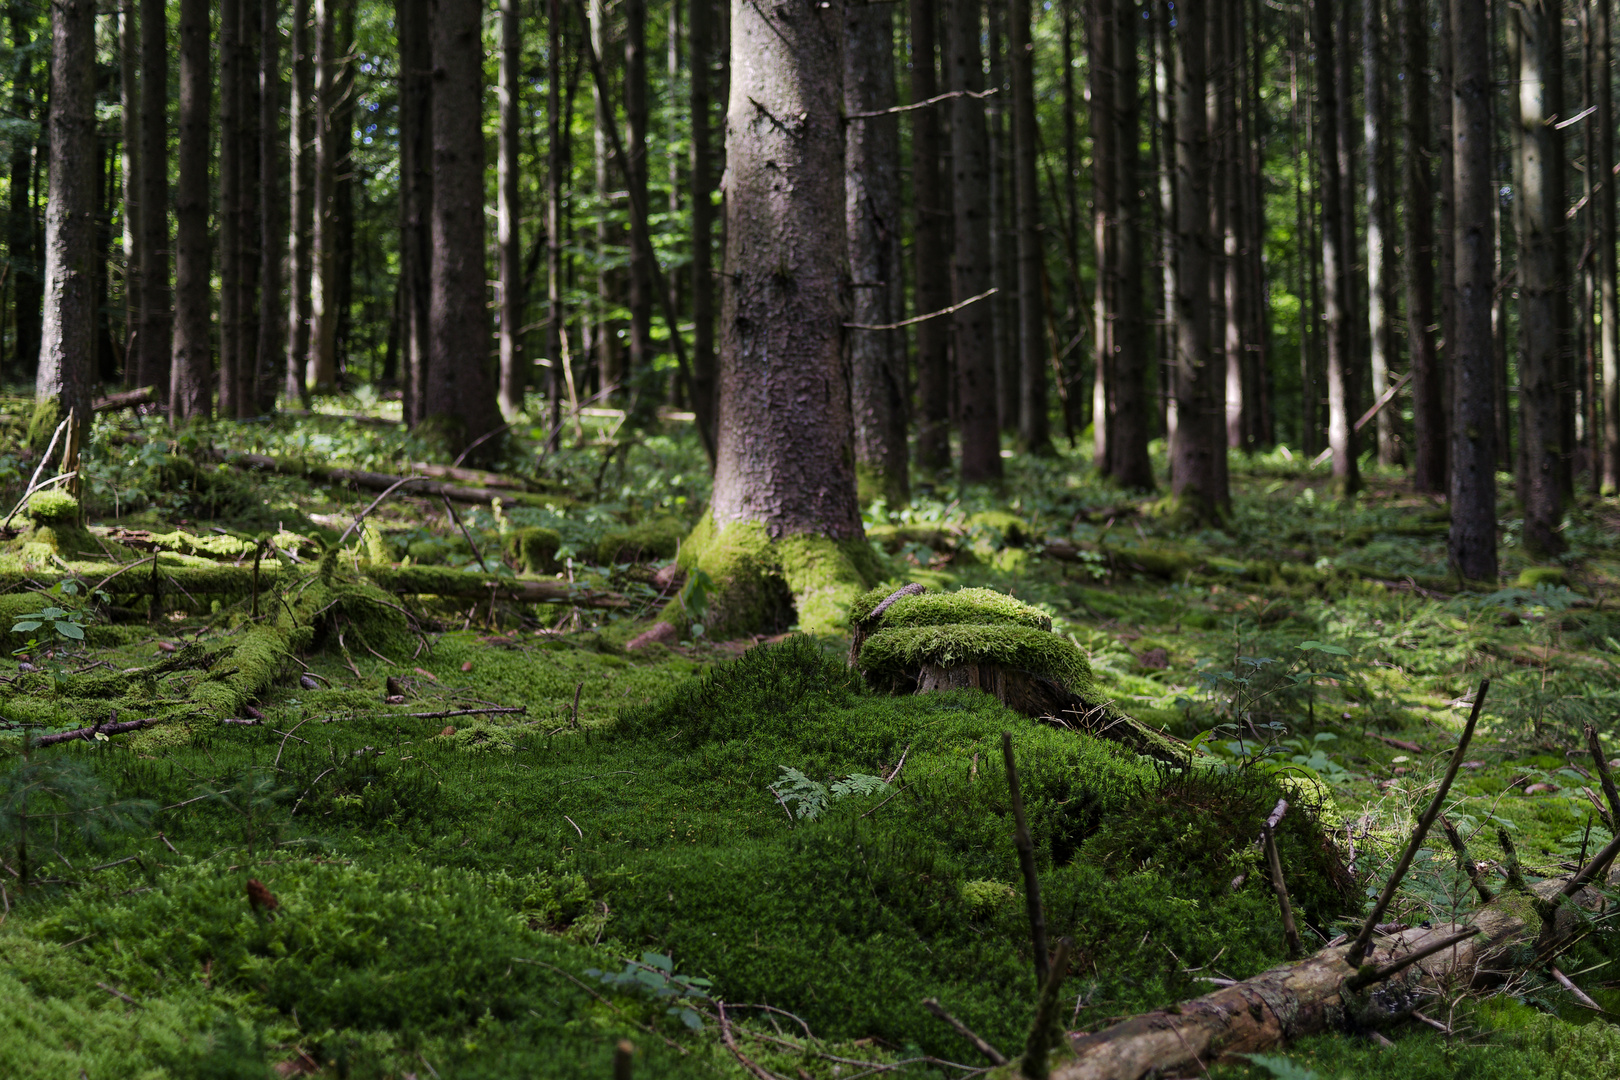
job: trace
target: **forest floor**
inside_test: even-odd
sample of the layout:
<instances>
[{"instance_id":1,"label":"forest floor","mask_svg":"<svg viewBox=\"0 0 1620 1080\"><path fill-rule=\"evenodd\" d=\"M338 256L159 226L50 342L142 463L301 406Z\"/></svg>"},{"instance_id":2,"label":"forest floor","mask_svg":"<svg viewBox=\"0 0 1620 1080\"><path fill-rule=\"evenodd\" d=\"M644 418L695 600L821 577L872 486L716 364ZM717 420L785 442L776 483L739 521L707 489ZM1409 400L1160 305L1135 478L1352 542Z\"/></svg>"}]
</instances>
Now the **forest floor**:
<instances>
[{"instance_id":1,"label":"forest floor","mask_svg":"<svg viewBox=\"0 0 1620 1080\"><path fill-rule=\"evenodd\" d=\"M1582 729L1591 723L1620 758L1620 504L1584 496L1563 530L1571 551L1555 568L1524 559L1512 506L1504 502L1504 588L1462 592L1446 572L1444 505L1377 471L1354 501L1328 499L1326 475L1281 452L1233 459L1234 509L1226 531L1172 534L1142 499L1098 483L1083 456L1010 460L1004 490L937 491L867 515L891 581L995 588L1042 607L1089 657L1099 687L1129 714L1196 744L1214 765L1189 774L1018 715L978 691L894 698L871 693L842 665L848 639L789 635L624 647L673 596L701 610L705 598L668 568L707 496L707 472L690 429L629 433L611 416L590 417L547 454L541 427L516 431L502 471L523 480L498 507L395 492L333 549L377 491L239 466L238 452L397 475L434 455L407 434L366 421L388 405L351 398L321 414L168 434L154 418L102 417L81 464L87 531L27 523L0 547L0 902L0 1074L10 1077L599 1077L614 1075L615 1045L630 1042L635 1076L965 1077L988 1063L921 1003L931 997L1009 1056L1020 1050L1034 1010L1031 953L999 747L1012 730L1036 839L1050 934L1075 942L1064 1022L1080 1032L1253 975L1287 958L1281 923L1252 838L1280 790L1295 802L1281 842L1309 950L1356 923L1437 784L1482 678L1493 684L1447 812L1494 883L1505 879L1500 830L1532 879L1564 873L1609 839ZM1594 1012L1536 968L1489 992L1434 999L1415 1020L1379 1035L1318 1035L1253 1061L1213 1066L1215 1077L1611 1077L1620 1072L1620 976L1613 922L1600 919L1559 965L1604 1011ZM1400 926L1466 918L1473 892L1442 839L1430 840L1387 919ZM374 584L419 566L479 573L502 588L439 598ZM504 582L590 589L591 606L504 599ZM0 452L0 514L16 502L38 462ZM149 727L35 746L52 732L150 717ZM0 397L0 446L20 446L26 402Z\"/></svg>"}]
</instances>

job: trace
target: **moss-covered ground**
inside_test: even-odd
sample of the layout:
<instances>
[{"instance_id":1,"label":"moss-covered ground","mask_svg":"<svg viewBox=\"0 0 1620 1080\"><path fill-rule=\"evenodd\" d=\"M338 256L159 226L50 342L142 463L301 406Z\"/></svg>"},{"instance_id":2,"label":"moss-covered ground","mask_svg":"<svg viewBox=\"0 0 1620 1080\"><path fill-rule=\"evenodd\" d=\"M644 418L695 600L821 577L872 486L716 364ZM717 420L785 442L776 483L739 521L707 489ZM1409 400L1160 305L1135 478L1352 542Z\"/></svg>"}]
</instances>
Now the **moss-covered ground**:
<instances>
[{"instance_id":1,"label":"moss-covered ground","mask_svg":"<svg viewBox=\"0 0 1620 1080\"><path fill-rule=\"evenodd\" d=\"M1075 942L1066 1023L1083 1030L1255 973L1285 958L1282 929L1253 838L1279 796L1290 797L1280 848L1309 944L1339 933L1375 890L1444 764L1480 678L1494 682L1448 814L1499 885L1498 826L1507 830L1532 877L1560 873L1607 840L1581 728L1590 721L1618 758L1620 506L1589 500L1570 513L1566 562L1539 568L1519 556L1513 508L1504 503L1506 588L1461 594L1445 575L1443 509L1382 476L1354 503L1325 499L1326 478L1280 458L1232 459L1238 494L1227 531L1177 535L1151 515L1152 500L1097 485L1083 459L1022 462L1006 491L941 492L868 512L878 568L890 582L993 589L1034 607L1088 660L1093 688L1133 715L1198 745L1203 766L1179 770L1014 714L978 692L901 697L879 695L846 667L847 638L799 635L623 648L673 597L701 611L706 598L672 571L671 521L697 526L708 482L689 434L589 431L586 443L544 455L523 431L504 465L543 500L485 508L395 496L323 563L321 554L375 495L217 465L209 445L389 472L436 456L407 436L351 420L314 418L201 430L172 441L127 421L101 421L85 465L87 531L52 549L29 521L0 553L6 662L0 669L0 1014L0 1075L22 1077L609 1077L616 1042L633 1042L636 1076L749 1076L742 1057L779 1076L848 1077L872 1068L950 1078L986 1064L920 1002L931 996L1005 1052L1020 1047L1034 1007L1031 955L999 738L1012 731L1051 934ZM1450 1035L1416 1023L1385 1032L1393 1046L1336 1032L1213 1073L1229 1077L1606 1077L1620 1072L1618 1030L1532 967L1501 988L1424 1008ZM367 566L479 567L496 574L577 582L630 599L612 610L369 593ZM1474 901L1438 836L1399 895L1392 922L1462 917ZM1607 928L1602 924L1560 964L1600 1004L1620 1010ZM158 607L101 579L156 549L166 587ZM110 719L160 718L140 731L32 748L36 736ZM15 503L34 463L0 452L0 502ZM268 535L258 618L237 582Z\"/></svg>"}]
</instances>

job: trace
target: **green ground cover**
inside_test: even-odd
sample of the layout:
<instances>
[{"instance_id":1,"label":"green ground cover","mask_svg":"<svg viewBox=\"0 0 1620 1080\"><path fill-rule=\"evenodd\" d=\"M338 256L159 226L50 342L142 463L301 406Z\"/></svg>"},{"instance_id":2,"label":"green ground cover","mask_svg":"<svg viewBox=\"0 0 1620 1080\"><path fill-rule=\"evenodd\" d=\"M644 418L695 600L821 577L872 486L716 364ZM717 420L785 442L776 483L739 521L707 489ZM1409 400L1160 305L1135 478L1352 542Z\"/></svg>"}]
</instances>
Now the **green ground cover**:
<instances>
[{"instance_id":1,"label":"green ground cover","mask_svg":"<svg viewBox=\"0 0 1620 1080\"><path fill-rule=\"evenodd\" d=\"M267 1077L273 1067L337 1076L608 1077L617 1040L634 1043L637 1076L746 1076L727 1043L780 1076L844 1077L882 1063L912 1076L960 1076L984 1062L919 1002L932 996L1006 1052L1021 1046L1033 1009L1033 974L999 738L1013 732L1052 932L1075 940L1067 1023L1083 1030L1253 974L1285 958L1280 921L1251 839L1281 793L1295 801L1281 840L1297 908L1318 944L1361 910L1442 769L1480 677L1494 682L1449 814L1494 871L1497 826L1508 830L1530 875L1556 874L1609 838L1589 798L1581 727L1592 722L1617 756L1616 507L1595 500L1571 515L1568 562L1489 596L1448 589L1436 508L1386 480L1349 505L1321 498L1322 480L1278 461L1233 459L1240 493L1228 532L1178 536L1159 525L1148 501L1093 484L1083 461L1016 462L1019 497L953 490L867 511L885 576L945 591L981 586L1031 604L1087 665L1094 693L1201 749L1206 765L1182 770L1011 713L981 693L882 696L845 666L846 638L796 636L758 648L696 636L628 653L623 645L676 594L702 619L702 591L657 583L672 519L695 525L706 491L699 454L680 433L640 436L507 463L557 493L551 504L458 509L479 550L515 580L568 576L633 600L615 611L413 597L401 614L365 598L367 565L474 566L472 546L434 501L390 500L336 558L319 559L372 495L190 463L209 442L389 471L432 450L354 422L310 420L208 430L188 442L98 443L87 468L88 551L5 550L4 632L35 671L0 669L0 716L36 735L133 711L165 718L144 731L31 748L17 727L0 735L4 921L0 926L0 1075ZM1323 1035L1218 1076L1614 1076L1620 1037L1544 975L1530 970L1494 994L1431 1009L1455 1034L1406 1025L1383 1047L1358 1036ZM267 558L260 619L243 594L166 592L155 624L143 598L87 588L146 550L115 528L167 536L164 571L224 574L267 532L288 557ZM1431 842L1390 916L1401 923L1461 916L1474 901L1442 842ZM1562 965L1602 1005L1620 1008L1602 923ZM87 635L12 625L52 604ZM8 510L32 466L0 454ZM50 571L79 585L42 594L28 585ZM1509 527L1504 559L1516 579L1527 568ZM249 902L249 878L276 897L274 910ZM264 679L237 652L261 640Z\"/></svg>"}]
</instances>

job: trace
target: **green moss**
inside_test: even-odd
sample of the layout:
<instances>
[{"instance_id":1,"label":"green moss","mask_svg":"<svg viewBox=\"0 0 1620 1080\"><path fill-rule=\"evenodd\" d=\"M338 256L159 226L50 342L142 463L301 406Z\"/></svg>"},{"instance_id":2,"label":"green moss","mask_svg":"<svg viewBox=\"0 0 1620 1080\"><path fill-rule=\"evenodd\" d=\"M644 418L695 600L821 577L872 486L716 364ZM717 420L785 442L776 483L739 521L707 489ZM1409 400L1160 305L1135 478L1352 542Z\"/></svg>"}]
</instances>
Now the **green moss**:
<instances>
[{"instance_id":1,"label":"green moss","mask_svg":"<svg viewBox=\"0 0 1620 1080\"><path fill-rule=\"evenodd\" d=\"M1002 510L984 510L969 516L967 523L969 530L992 530L1000 535L1005 545L1022 546L1034 538L1033 532L1027 521L1015 514Z\"/></svg>"},{"instance_id":2,"label":"green moss","mask_svg":"<svg viewBox=\"0 0 1620 1080\"><path fill-rule=\"evenodd\" d=\"M1052 625L1051 617L1039 609L996 590L975 587L962 589L952 593L932 592L903 596L886 608L877 625L882 628L932 626L952 624L1013 625L1049 631ZM850 621L857 623L865 621L872 610L899 587L894 585L884 585L863 594L851 604Z\"/></svg>"},{"instance_id":3,"label":"green moss","mask_svg":"<svg viewBox=\"0 0 1620 1080\"><path fill-rule=\"evenodd\" d=\"M539 527L526 527L509 532L503 539L503 549L508 560L519 568L520 572L534 574L555 572L558 568L556 554L561 544L561 537L555 530Z\"/></svg>"},{"instance_id":4,"label":"green moss","mask_svg":"<svg viewBox=\"0 0 1620 1080\"><path fill-rule=\"evenodd\" d=\"M807 633L826 633L846 627L850 603L882 577L882 567L866 539L839 540L808 534L792 535L773 541L760 522L735 522L720 530L706 514L681 547L679 564L689 572L701 568L715 588L708 598L707 633L715 639L791 625L794 621ZM659 619L684 628L691 620L679 599L667 604Z\"/></svg>"},{"instance_id":5,"label":"green moss","mask_svg":"<svg viewBox=\"0 0 1620 1080\"><path fill-rule=\"evenodd\" d=\"M51 488L35 492L30 496L24 512L28 518L38 525L76 523L79 517L79 504L76 498L62 488Z\"/></svg>"},{"instance_id":6,"label":"green moss","mask_svg":"<svg viewBox=\"0 0 1620 1080\"><path fill-rule=\"evenodd\" d=\"M608 531L599 540L594 551L595 561L602 565L632 562L641 562L674 558L688 531L687 526L677 518L661 517L656 519L627 527Z\"/></svg>"},{"instance_id":7,"label":"green moss","mask_svg":"<svg viewBox=\"0 0 1620 1080\"><path fill-rule=\"evenodd\" d=\"M915 543L937 550L949 550L955 547L958 535L943 526L926 524L881 524L869 527L866 531L869 542L891 554L897 554L908 544Z\"/></svg>"},{"instance_id":8,"label":"green moss","mask_svg":"<svg viewBox=\"0 0 1620 1080\"><path fill-rule=\"evenodd\" d=\"M1567 584L1567 575L1564 567L1558 566L1525 567L1518 576L1516 584L1519 588L1532 589L1542 585L1556 586Z\"/></svg>"},{"instance_id":9,"label":"green moss","mask_svg":"<svg viewBox=\"0 0 1620 1080\"><path fill-rule=\"evenodd\" d=\"M977 663L995 664L1052 678L1074 693L1085 695L1093 686L1091 667L1082 651L1066 638L1023 626L948 625L883 629L871 635L862 647L857 665L867 674L880 678L900 678L914 675L924 665L954 666Z\"/></svg>"}]
</instances>

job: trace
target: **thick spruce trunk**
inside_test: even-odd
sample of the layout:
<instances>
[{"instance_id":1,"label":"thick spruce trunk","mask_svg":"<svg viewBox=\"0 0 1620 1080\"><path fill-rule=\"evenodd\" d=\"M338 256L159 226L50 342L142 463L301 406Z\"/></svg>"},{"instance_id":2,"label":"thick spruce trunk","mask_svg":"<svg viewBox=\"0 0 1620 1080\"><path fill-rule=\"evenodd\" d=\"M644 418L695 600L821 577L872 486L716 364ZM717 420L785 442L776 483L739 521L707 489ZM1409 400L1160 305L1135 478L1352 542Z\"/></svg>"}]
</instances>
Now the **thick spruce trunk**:
<instances>
[{"instance_id":1,"label":"thick spruce trunk","mask_svg":"<svg viewBox=\"0 0 1620 1080\"><path fill-rule=\"evenodd\" d=\"M336 346L338 311L335 293L336 282L337 228L336 214L337 154L336 116L338 103L335 88L337 76L337 11L339 0L314 0L314 60L312 204L312 223L310 244L308 373L317 394L336 391Z\"/></svg>"},{"instance_id":2,"label":"thick spruce trunk","mask_svg":"<svg viewBox=\"0 0 1620 1080\"><path fill-rule=\"evenodd\" d=\"M273 412L283 381L283 337L286 315L282 302L284 228L282 133L280 128L281 100L281 41L279 22L281 7L279 0L261 0L259 32L259 221L259 303L253 396L255 411L263 416Z\"/></svg>"},{"instance_id":3,"label":"thick spruce trunk","mask_svg":"<svg viewBox=\"0 0 1620 1080\"><path fill-rule=\"evenodd\" d=\"M174 203L177 222L175 296L171 367L170 404L171 419L176 422L209 416L212 402L209 212L209 165L211 138L212 73L209 62L209 9L206 0L180 0L180 91L178 131L178 177Z\"/></svg>"},{"instance_id":4,"label":"thick spruce trunk","mask_svg":"<svg viewBox=\"0 0 1620 1080\"><path fill-rule=\"evenodd\" d=\"M57 425L72 415L67 446L82 445L82 435L89 430L96 379L93 336L96 324L95 263L96 182L100 172L95 123L95 8L93 0L57 0L50 8L49 190L46 214L43 322L36 385L36 413L29 440L41 448L50 441Z\"/></svg>"},{"instance_id":5,"label":"thick spruce trunk","mask_svg":"<svg viewBox=\"0 0 1620 1080\"><path fill-rule=\"evenodd\" d=\"M1044 269L1038 175L1038 148L1039 138L1034 89L1035 49L1031 32L1030 0L1008 0L1008 52L1013 104L1014 186L1016 214L1019 297L1019 439L1025 452L1043 456L1053 453L1048 412L1046 318L1043 287Z\"/></svg>"},{"instance_id":6,"label":"thick spruce trunk","mask_svg":"<svg viewBox=\"0 0 1620 1080\"><path fill-rule=\"evenodd\" d=\"M1142 22L1134 0L1113 0L1117 7L1114 47L1117 172L1117 213L1118 317L1114 330L1116 352L1109 462L1111 476L1128 489L1151 490L1155 484L1147 447L1152 426L1147 393L1147 378L1151 367L1142 255L1144 242L1153 232L1144 228L1143 181L1138 153L1140 114L1139 77L1137 49Z\"/></svg>"},{"instance_id":7,"label":"thick spruce trunk","mask_svg":"<svg viewBox=\"0 0 1620 1080\"><path fill-rule=\"evenodd\" d=\"M292 82L289 109L289 174L288 296L286 350L285 395L289 401L300 400L307 408L309 399L308 361L311 309L311 239L314 205L312 197L313 157L312 143L315 84L310 47L310 0L293 0L291 35L291 66ZM413 23L401 22L401 27L411 26L413 33L426 33L426 5L420 1L419 19ZM401 50L407 71L409 53Z\"/></svg>"},{"instance_id":8,"label":"thick spruce trunk","mask_svg":"<svg viewBox=\"0 0 1620 1080\"><path fill-rule=\"evenodd\" d=\"M132 3L120 15L118 32L120 75L120 176L121 180L124 322L120 352L124 358L125 387L138 388L143 385L134 381L139 375L138 355L134 351L141 312L141 245L143 238L141 219L143 213L139 127L139 34L136 5Z\"/></svg>"},{"instance_id":9,"label":"thick spruce trunk","mask_svg":"<svg viewBox=\"0 0 1620 1080\"><path fill-rule=\"evenodd\" d=\"M1612 0L1595 0L1596 29L1595 68L1603 75L1596 79L1597 168L1587 170L1599 177L1594 187L1599 225L1596 265L1600 298L1603 401L1603 424L1601 438L1601 471L1603 491L1611 493L1620 489L1620 298L1617 293L1615 178L1612 171L1615 159L1614 116L1612 82L1609 76L1613 49ZM1596 432L1589 436L1597 446Z\"/></svg>"},{"instance_id":10,"label":"thick spruce trunk","mask_svg":"<svg viewBox=\"0 0 1620 1080\"><path fill-rule=\"evenodd\" d=\"M1448 412L1444 398L1445 382L1435 343L1435 291L1434 172L1430 163L1432 129L1430 122L1432 88L1428 78L1428 28L1425 0L1400 0L1399 25L1402 44L1403 100L1405 131L1402 199L1405 211L1406 233L1403 249L1407 335L1413 398L1413 483L1418 491L1436 493L1446 490L1446 471Z\"/></svg>"},{"instance_id":11,"label":"thick spruce trunk","mask_svg":"<svg viewBox=\"0 0 1620 1080\"><path fill-rule=\"evenodd\" d=\"M423 421L429 412L425 384L429 346L429 315L430 219L432 196L431 54L428 30L429 0L395 0L401 59L400 119L400 252L401 336L404 356L403 419L411 427Z\"/></svg>"},{"instance_id":12,"label":"thick spruce trunk","mask_svg":"<svg viewBox=\"0 0 1620 1080\"><path fill-rule=\"evenodd\" d=\"M913 205L914 300L918 315L940 310L950 305L950 216L946 177L942 165L941 115L947 107L944 103L911 112L911 153ZM931 478L950 467L950 386L949 339L951 324L945 317L918 323L915 330L918 410L916 453L918 468ZM910 0L911 71L910 94L912 103L928 100L941 92L937 74L936 44L938 16L935 0Z\"/></svg>"},{"instance_id":13,"label":"thick spruce trunk","mask_svg":"<svg viewBox=\"0 0 1620 1080\"><path fill-rule=\"evenodd\" d=\"M239 272L237 314L237 378L235 390L235 416L245 419L260 414L257 401L258 352L261 320L260 277L262 262L260 200L270 198L261 188L260 137L262 83L258 49L264 0L240 0L239 38L238 183L238 216Z\"/></svg>"},{"instance_id":14,"label":"thick spruce trunk","mask_svg":"<svg viewBox=\"0 0 1620 1080\"><path fill-rule=\"evenodd\" d=\"M1454 346L1447 340L1453 377L1450 559L1456 571L1467 581L1494 583L1498 574L1496 524L1496 390L1492 348L1491 310L1493 287L1492 203L1495 197L1491 170L1490 59L1485 0L1447 0L1450 8L1451 52L1453 86L1452 127L1454 179L1454 233L1450 236L1455 270Z\"/></svg>"},{"instance_id":15,"label":"thick spruce trunk","mask_svg":"<svg viewBox=\"0 0 1620 1080\"><path fill-rule=\"evenodd\" d=\"M862 503L881 498L892 508L909 503L905 339L902 330L865 330L857 326L890 326L902 317L899 115L858 116L890 109L895 105L893 10L887 5L852 4L845 7L844 103L850 122L845 135L845 209L853 303L850 349L857 478Z\"/></svg>"},{"instance_id":16,"label":"thick spruce trunk","mask_svg":"<svg viewBox=\"0 0 1620 1080\"><path fill-rule=\"evenodd\" d=\"M1395 241L1390 186L1389 118L1385 54L1388 43L1384 30L1381 0L1363 0L1364 140L1366 162L1368 355L1374 400L1384 393L1391 381L1398 353L1395 346L1394 323L1397 312L1394 302ZM1383 465L1395 465L1401 457L1397 428L1400 409L1388 405L1375 415L1377 461Z\"/></svg>"},{"instance_id":17,"label":"thick spruce trunk","mask_svg":"<svg viewBox=\"0 0 1620 1080\"><path fill-rule=\"evenodd\" d=\"M646 0L625 0L624 83L626 137L624 166L631 207L647 207L649 168L647 140L649 120L646 50ZM653 358L652 333L654 269L649 265L650 252L633 241L629 247L627 305L630 314L629 353L629 374L636 379L646 378ZM638 397L652 393L655 389L650 381L638 384Z\"/></svg>"},{"instance_id":18,"label":"thick spruce trunk","mask_svg":"<svg viewBox=\"0 0 1620 1080\"><path fill-rule=\"evenodd\" d=\"M712 275L714 218L712 195L715 185L712 117L712 82L715 48L715 0L691 0L688 30L690 81L690 148L692 255L690 286L694 327L693 340L692 406L698 423L714 437L716 420L716 375L714 333L714 280Z\"/></svg>"},{"instance_id":19,"label":"thick spruce trunk","mask_svg":"<svg viewBox=\"0 0 1620 1080\"><path fill-rule=\"evenodd\" d=\"M1323 299L1327 360L1328 436L1335 487L1343 494L1353 493L1359 485L1356 439L1352 426L1356 395L1349 287L1355 252L1345 242L1344 215L1350 175L1342 168L1346 155L1337 150L1342 141L1338 67L1349 63L1349 51L1335 40L1334 0L1313 0L1313 27L1320 106L1321 188Z\"/></svg>"},{"instance_id":20,"label":"thick spruce trunk","mask_svg":"<svg viewBox=\"0 0 1620 1080\"><path fill-rule=\"evenodd\" d=\"M218 338L218 414L226 419L237 416L239 307L241 300L241 130L239 116L241 104L241 64L240 37L241 5L239 0L222 0L219 9L217 48L219 102L218 115L219 137L217 166L218 204L217 220L219 249Z\"/></svg>"}]
</instances>

